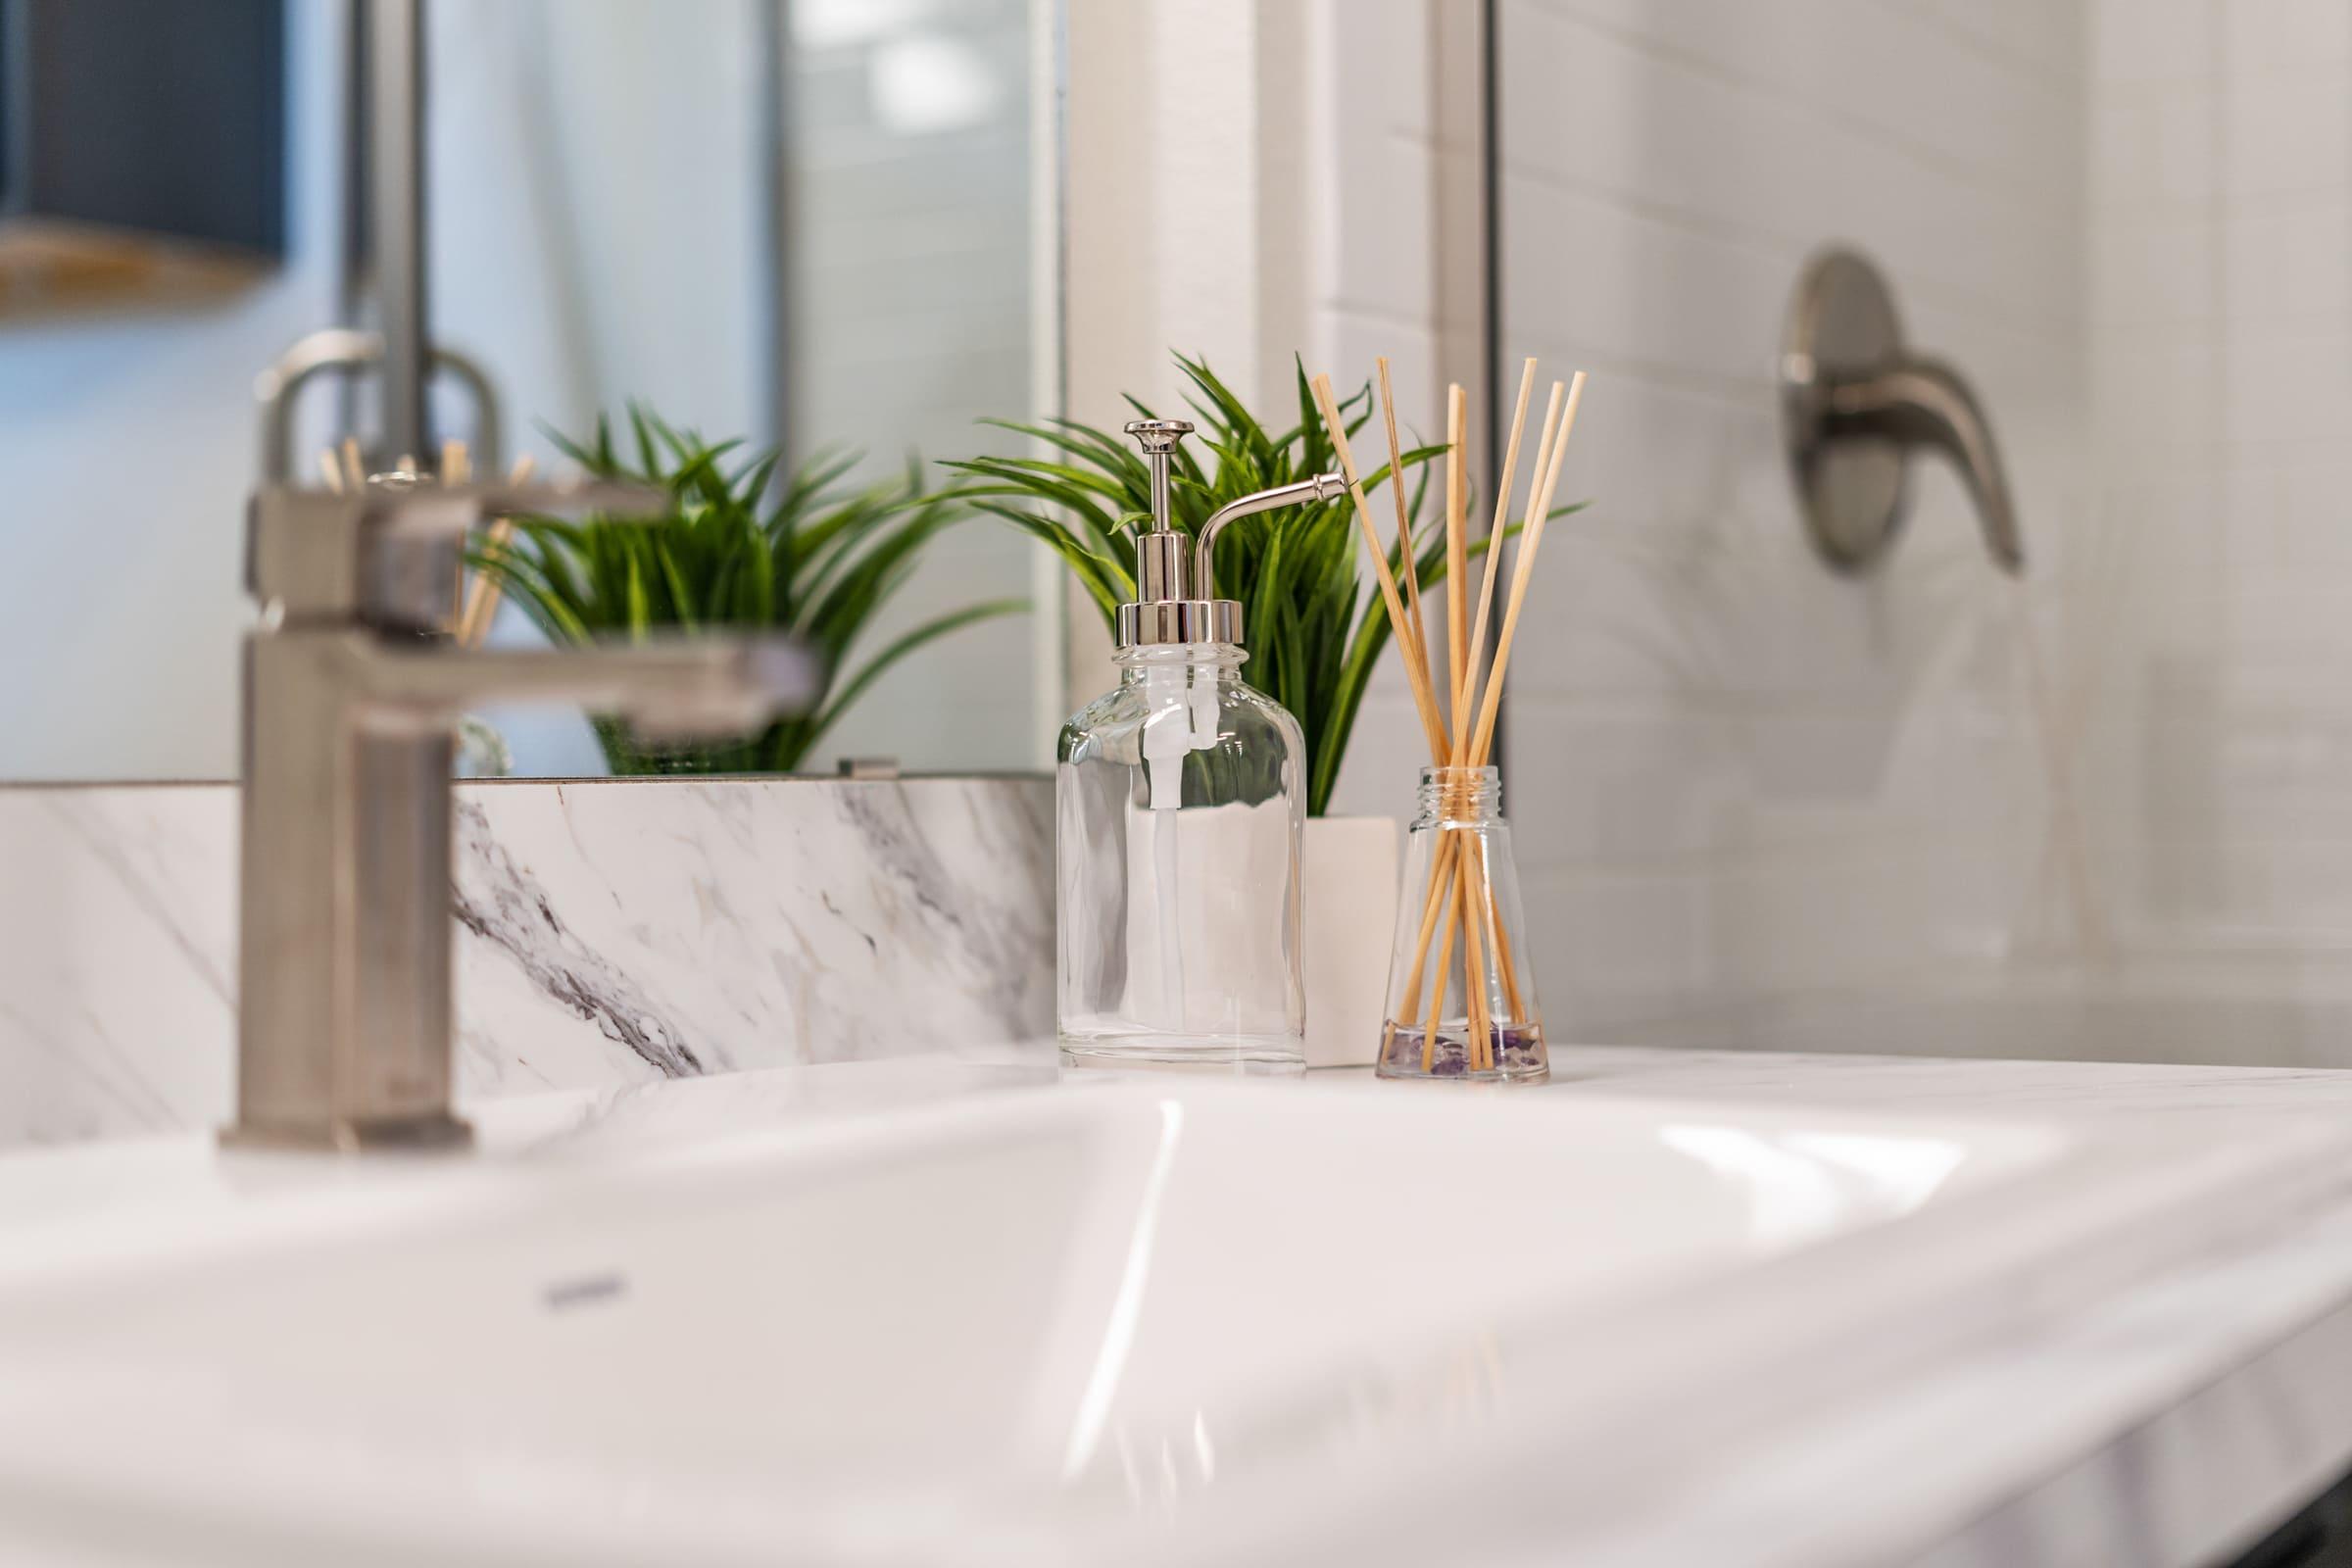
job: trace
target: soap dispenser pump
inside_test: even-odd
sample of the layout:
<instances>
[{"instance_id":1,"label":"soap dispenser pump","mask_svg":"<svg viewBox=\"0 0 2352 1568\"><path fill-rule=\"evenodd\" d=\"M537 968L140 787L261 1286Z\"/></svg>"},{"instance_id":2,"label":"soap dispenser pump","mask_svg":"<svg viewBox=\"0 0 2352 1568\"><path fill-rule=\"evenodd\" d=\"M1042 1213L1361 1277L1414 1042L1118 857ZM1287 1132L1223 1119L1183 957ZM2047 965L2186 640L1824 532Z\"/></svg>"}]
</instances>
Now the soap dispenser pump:
<instances>
[{"instance_id":1,"label":"soap dispenser pump","mask_svg":"<svg viewBox=\"0 0 2352 1568\"><path fill-rule=\"evenodd\" d=\"M1303 1069L1304 1004L1299 959L1300 856L1305 795L1304 739L1294 715L1242 680L1242 606L1214 595L1213 549L1221 529L1243 515L1344 496L1345 480L1330 473L1245 497L1218 510L1191 536L1174 525L1170 469L1190 422L1147 418L1124 427L1142 446L1150 472L1151 519L1137 537L1136 598L1117 612L1118 685L1068 720L1057 745L1058 1033L1064 1064L1082 1066L1184 1065L1277 1073Z\"/></svg>"}]
</instances>

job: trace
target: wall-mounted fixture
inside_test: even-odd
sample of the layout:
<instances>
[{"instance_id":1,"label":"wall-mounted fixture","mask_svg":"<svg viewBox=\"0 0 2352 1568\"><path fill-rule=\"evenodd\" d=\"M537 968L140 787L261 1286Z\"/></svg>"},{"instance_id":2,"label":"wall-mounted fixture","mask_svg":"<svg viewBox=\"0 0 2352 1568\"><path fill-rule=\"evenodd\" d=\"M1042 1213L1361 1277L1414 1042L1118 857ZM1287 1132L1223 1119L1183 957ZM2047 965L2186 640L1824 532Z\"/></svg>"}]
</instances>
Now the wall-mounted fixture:
<instances>
[{"instance_id":1,"label":"wall-mounted fixture","mask_svg":"<svg viewBox=\"0 0 2352 1568\"><path fill-rule=\"evenodd\" d=\"M18 314L206 294L245 284L279 262L285 245L284 0L0 0L0 314Z\"/></svg>"},{"instance_id":2,"label":"wall-mounted fixture","mask_svg":"<svg viewBox=\"0 0 2352 1568\"><path fill-rule=\"evenodd\" d=\"M1943 363L1916 355L1905 346L1891 291L1876 266L1856 252L1832 249L1809 263L1792 303L1780 369L1784 436L1806 526L1819 553L1836 569L1856 574L1876 564L1907 514L1910 459L1918 451L1940 452L1953 463L1976 504L1988 552L2004 572L2022 574L2024 559L2013 498L1985 415L1964 378Z\"/></svg>"}]
</instances>

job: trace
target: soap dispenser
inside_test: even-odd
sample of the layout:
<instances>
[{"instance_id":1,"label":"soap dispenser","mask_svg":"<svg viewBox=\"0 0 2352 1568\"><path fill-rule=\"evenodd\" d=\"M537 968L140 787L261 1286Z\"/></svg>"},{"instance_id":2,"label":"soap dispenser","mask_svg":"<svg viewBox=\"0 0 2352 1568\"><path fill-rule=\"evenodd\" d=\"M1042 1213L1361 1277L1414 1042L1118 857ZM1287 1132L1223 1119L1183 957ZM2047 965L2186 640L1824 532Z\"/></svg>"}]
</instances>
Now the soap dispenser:
<instances>
[{"instance_id":1,"label":"soap dispenser","mask_svg":"<svg viewBox=\"0 0 2352 1568\"><path fill-rule=\"evenodd\" d=\"M1068 720L1057 748L1058 1037L1067 1066L1184 1065L1250 1072L1302 1071L1304 1007L1299 956L1300 857L1305 796L1305 750L1297 718L1243 679L1242 606L1213 594L1213 546L1222 527L1243 515L1345 495L1345 480L1333 473L1247 496L1220 509L1191 537L1174 527L1169 474L1177 445L1194 427L1185 421L1146 419L1124 427L1143 447L1152 484L1150 528L1137 534L1136 601L1118 607L1115 687Z\"/></svg>"}]
</instances>

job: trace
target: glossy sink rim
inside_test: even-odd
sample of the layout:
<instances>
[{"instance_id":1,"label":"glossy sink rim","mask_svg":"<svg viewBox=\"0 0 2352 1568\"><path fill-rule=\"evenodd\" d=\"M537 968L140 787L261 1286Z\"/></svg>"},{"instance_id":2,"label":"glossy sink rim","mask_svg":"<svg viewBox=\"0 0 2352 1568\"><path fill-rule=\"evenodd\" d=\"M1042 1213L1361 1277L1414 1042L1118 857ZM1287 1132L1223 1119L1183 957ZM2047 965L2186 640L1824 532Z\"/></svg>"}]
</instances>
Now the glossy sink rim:
<instances>
[{"instance_id":1,"label":"glossy sink rim","mask_svg":"<svg viewBox=\"0 0 2352 1568\"><path fill-rule=\"evenodd\" d=\"M1788 1376L1726 1400L1723 1383L1759 1364L1803 1367L1816 1393L1854 1378L1880 1377L1997 1318L2021 1271L2065 1258L2064 1280L2039 1281L2042 1306L2158 1263L2164 1248L2134 1248L2123 1258L2092 1243L2120 1227L2161 1216L2183 1246L2221 1197L2262 1183L2276 1200L2320 1152L2346 1147L2331 1125L2263 1121L2261 1139L2232 1139L2209 1122L1963 1116L1521 1093L1433 1114L1578 1119L1612 1114L1684 1125L1870 1126L1936 1133L2052 1131L2064 1147L2036 1172L1930 1204L1901 1219L1817 1243L1722 1276L1699 1301L1687 1289L1640 1309L1533 1307L1494 1329L1491 1352L1513 1368L1507 1396L1470 1412L1475 1441L1432 1438L1424 1411L1406 1404L1367 1422L1317 1431L1293 1450L1203 1493L1139 1543L1132 1519L1113 1509L1004 1517L960 1543L971 1559L1086 1561L1154 1550L1193 1560L1279 1559L1301 1520L1318 1519L1313 1549L1329 1549L1334 1524L1429 1516L1408 1497L1364 1504L1364 1466L1405 1465L1443 1494L1450 1485L1486 1494L1510 1468L1495 1453L1530 1455L1608 1437L1565 1492L1620 1505L1641 1492L1643 1432L1672 1431L1675 1451L1768 1417L1788 1400ZM320 1179L314 1163L239 1168L241 1180L285 1190L258 1205L229 1200L215 1212L234 1245L274 1246L369 1203L412 1216L415 1204L469 1201L486 1180L615 1181L663 1162L764 1171L780 1153L821 1160L827 1149L997 1115L1005 1102L986 1097L820 1124L753 1130L708 1143L652 1148L612 1164L566 1156L459 1165L367 1164ZM49 1236L51 1265L73 1255L104 1272L169 1267L137 1241L146 1217L134 1205L88 1230ZM1293 1087L1097 1080L1044 1092L1208 1102L1297 1092ZM1351 1095L1387 1110L1417 1091L1347 1082L1307 1090L1340 1115ZM0 1261L0 1291L32 1271L53 1285L59 1276L23 1251ZM213 1256L221 1239L188 1234L172 1251ZM1887 1267L1887 1250L1899 1234L1907 1266ZM1487 1512L1491 1529L1513 1517L1509 1506ZM1343 1409L1355 1392L1338 1389L1326 1406ZM2052 1200L2035 1176L2067 1188Z\"/></svg>"}]
</instances>

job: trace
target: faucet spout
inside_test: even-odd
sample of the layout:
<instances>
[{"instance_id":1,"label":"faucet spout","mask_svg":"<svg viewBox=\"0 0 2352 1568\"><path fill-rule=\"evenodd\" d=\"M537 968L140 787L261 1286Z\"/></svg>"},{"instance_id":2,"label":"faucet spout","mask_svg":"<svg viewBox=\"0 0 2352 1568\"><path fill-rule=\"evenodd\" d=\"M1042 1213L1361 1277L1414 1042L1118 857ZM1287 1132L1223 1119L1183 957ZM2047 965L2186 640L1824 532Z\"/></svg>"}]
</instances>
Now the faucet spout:
<instances>
[{"instance_id":1,"label":"faucet spout","mask_svg":"<svg viewBox=\"0 0 2352 1568\"><path fill-rule=\"evenodd\" d=\"M1213 548L1223 529L1233 521L1271 510L1334 500L1347 493L1346 479L1338 472L1328 472L1242 497L1211 514L1199 531L1194 578L1196 594L1204 599L1214 599Z\"/></svg>"}]
</instances>

